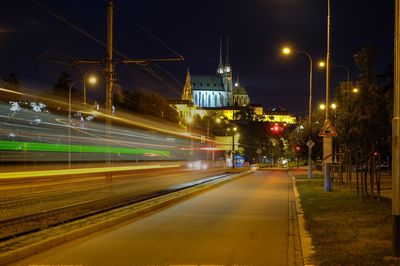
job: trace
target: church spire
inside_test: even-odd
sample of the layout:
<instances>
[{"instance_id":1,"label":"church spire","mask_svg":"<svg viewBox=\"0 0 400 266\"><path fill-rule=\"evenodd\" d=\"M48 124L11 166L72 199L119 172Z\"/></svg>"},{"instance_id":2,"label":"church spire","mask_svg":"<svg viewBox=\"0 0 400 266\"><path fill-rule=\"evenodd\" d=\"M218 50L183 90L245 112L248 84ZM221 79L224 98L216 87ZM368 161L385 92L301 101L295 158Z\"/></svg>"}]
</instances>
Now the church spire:
<instances>
[{"instance_id":1,"label":"church spire","mask_svg":"<svg viewBox=\"0 0 400 266\"><path fill-rule=\"evenodd\" d=\"M192 89L191 78L189 68L187 70L186 78L183 90L182 96L182 100L187 100L192 101Z\"/></svg>"},{"instance_id":2,"label":"church spire","mask_svg":"<svg viewBox=\"0 0 400 266\"><path fill-rule=\"evenodd\" d=\"M229 38L227 35L227 45L226 49L227 47L226 54L226 60L225 65L229 65L230 64L229 61Z\"/></svg>"},{"instance_id":3,"label":"church spire","mask_svg":"<svg viewBox=\"0 0 400 266\"><path fill-rule=\"evenodd\" d=\"M237 79L236 80L235 87L240 87L239 74L239 72L237 72Z\"/></svg>"},{"instance_id":4,"label":"church spire","mask_svg":"<svg viewBox=\"0 0 400 266\"><path fill-rule=\"evenodd\" d=\"M223 69L222 54L222 38L220 38L220 47L219 60L219 64L217 70L217 74L223 74Z\"/></svg>"}]
</instances>

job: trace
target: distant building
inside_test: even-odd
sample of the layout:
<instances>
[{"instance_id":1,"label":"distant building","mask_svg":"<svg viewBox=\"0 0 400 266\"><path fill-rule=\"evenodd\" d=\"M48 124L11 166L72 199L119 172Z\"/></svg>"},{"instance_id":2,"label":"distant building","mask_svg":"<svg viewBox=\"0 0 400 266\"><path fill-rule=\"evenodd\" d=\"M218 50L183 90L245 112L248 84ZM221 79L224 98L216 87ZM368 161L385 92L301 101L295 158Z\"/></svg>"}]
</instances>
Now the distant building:
<instances>
[{"instance_id":1,"label":"distant building","mask_svg":"<svg viewBox=\"0 0 400 266\"><path fill-rule=\"evenodd\" d=\"M297 119L296 118L296 117L289 113L289 112L285 110L271 109L273 110L268 110L264 113L264 117L263 121L274 123L294 124L296 124Z\"/></svg>"},{"instance_id":2,"label":"distant building","mask_svg":"<svg viewBox=\"0 0 400 266\"><path fill-rule=\"evenodd\" d=\"M234 84L232 80L232 69L229 61L228 42L225 63L223 63L222 56L222 45L220 40L220 46L219 63L217 67L215 75L192 75L188 68L182 93L181 100L174 100L170 103L174 105L182 118L191 117L197 115L201 117L208 115L215 116L223 116L230 120L234 120L234 114L246 106L250 106L262 121L290 124L296 123L296 118L288 113L271 112L265 113L262 105L250 103L250 98L245 88L240 83L238 74Z\"/></svg>"},{"instance_id":3,"label":"distant building","mask_svg":"<svg viewBox=\"0 0 400 266\"><path fill-rule=\"evenodd\" d=\"M227 53L225 63L222 62L222 47L220 42L220 52L219 63L217 67L215 75L191 75L188 69L182 95L182 100L191 100L197 107L214 108L231 107L235 105L242 106L248 105L250 101L249 97L244 87L240 86L238 78L234 86L233 86L231 65L229 61L228 44L227 47Z\"/></svg>"}]
</instances>

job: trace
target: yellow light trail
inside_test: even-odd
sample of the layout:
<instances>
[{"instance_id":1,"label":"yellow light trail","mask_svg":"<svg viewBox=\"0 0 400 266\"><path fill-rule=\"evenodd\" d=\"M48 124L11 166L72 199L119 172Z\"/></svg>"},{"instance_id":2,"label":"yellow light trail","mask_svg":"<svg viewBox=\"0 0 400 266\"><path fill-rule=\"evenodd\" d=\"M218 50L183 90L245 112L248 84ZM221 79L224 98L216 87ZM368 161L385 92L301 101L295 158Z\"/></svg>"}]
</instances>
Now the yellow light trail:
<instances>
[{"instance_id":1,"label":"yellow light trail","mask_svg":"<svg viewBox=\"0 0 400 266\"><path fill-rule=\"evenodd\" d=\"M58 176L80 174L88 174L108 172L116 172L136 170L160 169L169 168L174 168L182 166L176 163L175 165L153 165L131 166L108 167L86 168L74 169L52 170L28 171L18 172L0 173L0 179L14 179L18 178L39 177L43 177Z\"/></svg>"}]
</instances>

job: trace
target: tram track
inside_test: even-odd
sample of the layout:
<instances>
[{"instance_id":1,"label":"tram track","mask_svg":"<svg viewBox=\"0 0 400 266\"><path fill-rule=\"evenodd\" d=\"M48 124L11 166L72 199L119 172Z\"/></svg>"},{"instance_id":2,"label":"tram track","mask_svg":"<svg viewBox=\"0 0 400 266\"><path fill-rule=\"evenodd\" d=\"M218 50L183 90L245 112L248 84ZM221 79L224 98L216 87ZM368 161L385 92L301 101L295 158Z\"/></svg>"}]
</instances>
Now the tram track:
<instances>
[{"instance_id":1,"label":"tram track","mask_svg":"<svg viewBox=\"0 0 400 266\"><path fill-rule=\"evenodd\" d=\"M223 174L200 179L163 189L134 195L127 193L106 198L94 199L80 202L60 207L43 210L38 212L0 220L0 242L8 240L16 237L25 235L48 228L85 218L93 215L102 213L130 205L136 203L155 198L196 186L229 176L231 174Z\"/></svg>"}]
</instances>

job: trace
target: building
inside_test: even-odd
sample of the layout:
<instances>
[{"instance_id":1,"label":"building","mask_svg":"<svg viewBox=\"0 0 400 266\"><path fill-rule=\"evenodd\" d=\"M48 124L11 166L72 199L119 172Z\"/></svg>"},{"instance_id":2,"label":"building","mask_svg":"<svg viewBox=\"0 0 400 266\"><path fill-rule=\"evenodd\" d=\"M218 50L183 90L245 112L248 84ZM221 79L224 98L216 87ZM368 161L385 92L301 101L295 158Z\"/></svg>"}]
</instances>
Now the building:
<instances>
[{"instance_id":1,"label":"building","mask_svg":"<svg viewBox=\"0 0 400 266\"><path fill-rule=\"evenodd\" d=\"M292 124L296 123L296 118L291 115L292 114L273 111L265 113L262 105L250 103L250 98L245 88L240 83L238 74L235 83L233 83L232 76L232 69L229 61L228 42L227 47L225 63L223 63L222 56L222 44L220 40L219 63L216 69L216 74L212 75L192 75L188 68L185 80L181 100L170 101L176 108L182 118L192 117L196 115L203 117L207 115L214 116L221 116L225 117L229 120L234 120L235 114L245 107L250 106L262 121L288 124Z\"/></svg>"},{"instance_id":2,"label":"building","mask_svg":"<svg viewBox=\"0 0 400 266\"><path fill-rule=\"evenodd\" d=\"M245 106L250 103L250 99L244 87L241 87L238 79L233 87L232 74L232 69L229 61L228 42L227 45L227 53L225 63L222 60L222 45L220 42L220 50L219 63L217 67L215 75L191 75L188 69L182 95L182 100L191 100L198 108L216 108L231 107L235 105L240 106Z\"/></svg>"}]
</instances>

